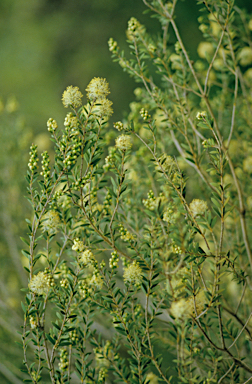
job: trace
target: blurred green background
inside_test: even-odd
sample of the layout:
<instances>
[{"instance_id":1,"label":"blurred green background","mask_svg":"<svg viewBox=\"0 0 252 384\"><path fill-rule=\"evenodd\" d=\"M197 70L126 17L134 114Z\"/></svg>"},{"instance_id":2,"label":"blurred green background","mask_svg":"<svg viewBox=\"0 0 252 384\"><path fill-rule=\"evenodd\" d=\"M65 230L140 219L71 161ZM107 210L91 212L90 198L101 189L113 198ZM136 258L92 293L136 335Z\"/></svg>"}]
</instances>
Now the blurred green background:
<instances>
[{"instance_id":1,"label":"blurred green background","mask_svg":"<svg viewBox=\"0 0 252 384\"><path fill-rule=\"evenodd\" d=\"M21 252L22 244L19 238L26 235L25 217L29 217L29 207L24 197L26 188L24 178L28 160L29 145L33 142L39 145L39 151L51 148L46 123L49 117L56 118L59 125L63 124L65 113L61 100L62 91L69 85L78 86L84 95L88 83L94 77L104 77L108 80L111 90L110 98L113 102L114 114L110 121L121 119L123 114L129 112L128 104L134 99L133 91L136 86L133 79L129 78L116 63L112 62L107 45L108 38L112 37L118 41L119 46L128 53L125 34L128 19L133 15L147 27L147 31L155 34L162 33L157 20L142 12L146 9L141 0L16 0L0 0L0 98L0 130L1 134L0 147L0 260L1 264L0 273L0 383L9 383L20 384L22 380L22 349L14 343L20 339L17 333L22 323L22 312L20 306L22 295L19 288L27 286L27 276L22 266L27 262ZM197 45L203 39L198 27L196 18L200 15L196 0L178 1L177 10L177 19L186 47L190 51L191 57L195 58ZM252 0L238 0L237 4L252 13Z\"/></svg>"}]
</instances>

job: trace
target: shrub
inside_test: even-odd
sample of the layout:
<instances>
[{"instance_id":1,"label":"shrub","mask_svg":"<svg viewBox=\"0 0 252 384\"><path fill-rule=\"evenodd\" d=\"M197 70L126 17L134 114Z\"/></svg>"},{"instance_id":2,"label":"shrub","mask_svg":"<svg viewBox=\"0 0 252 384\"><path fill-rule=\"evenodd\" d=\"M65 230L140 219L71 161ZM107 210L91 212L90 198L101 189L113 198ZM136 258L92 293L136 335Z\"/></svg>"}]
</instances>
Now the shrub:
<instances>
[{"instance_id":1,"label":"shrub","mask_svg":"<svg viewBox=\"0 0 252 384\"><path fill-rule=\"evenodd\" d=\"M94 78L87 87L87 105L82 105L82 94L78 87L68 86L62 97L63 105L72 111L67 114L62 131L51 117L48 121L48 128L55 145L55 159L51 161L47 152L39 156L36 146L32 144L27 176L29 196L33 211L32 219L28 223L29 233L28 250L23 250L29 261L29 282L27 290L23 331L24 362L31 382L75 383L245 383L251 379L252 367L249 358L251 351L251 275L252 261L249 237L251 226L251 185L247 182L252 172L251 131L251 67L252 62L251 21L246 13L238 8L233 1L198 1L204 5L199 21L204 40L198 46L199 60L192 62L180 36L175 17L176 0L168 3L158 0L143 2L160 22L162 32L158 37L150 35L135 17L129 20L127 37L133 58L128 60L113 39L109 39L109 48L114 59L144 87L135 90L137 101L132 104L129 117L113 124L119 135L110 130L108 121L112 113L112 102L107 99L109 88L106 79ZM28 345L33 345L33 357Z\"/></svg>"}]
</instances>

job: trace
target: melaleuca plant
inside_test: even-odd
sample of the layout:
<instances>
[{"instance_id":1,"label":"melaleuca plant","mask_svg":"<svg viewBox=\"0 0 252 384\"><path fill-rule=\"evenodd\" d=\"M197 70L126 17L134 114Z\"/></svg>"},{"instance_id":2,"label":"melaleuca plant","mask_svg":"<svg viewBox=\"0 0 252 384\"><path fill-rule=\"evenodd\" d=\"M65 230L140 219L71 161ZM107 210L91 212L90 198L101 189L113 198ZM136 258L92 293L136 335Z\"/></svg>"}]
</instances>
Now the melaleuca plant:
<instances>
[{"instance_id":1,"label":"melaleuca plant","mask_svg":"<svg viewBox=\"0 0 252 384\"><path fill-rule=\"evenodd\" d=\"M176 2L144 1L147 7L160 22L161 33L151 37L137 19L130 18L126 35L134 58L127 60L114 39L109 39L109 48L115 60L144 87L135 90L137 101L131 104L131 113L127 119L113 123L119 134L112 134L107 122L112 113L108 82L102 78L94 78L87 87L87 105L82 105L82 95L78 87L68 86L62 97L63 105L71 110L66 117L62 130L52 118L46 123L55 145L55 158L51 162L47 152L39 155L35 144L31 148L28 174L29 196L33 211L32 220L27 220L29 231L28 249L23 251L29 260L29 281L27 290L23 331L24 363L31 382L71 383L131 383L136 384L181 383L247 383L252 378L251 349L252 260L249 238L252 205L251 184L247 181L252 172L251 125L252 98L250 83L252 76L252 44L251 39L252 19L231 1L198 1L204 5L199 21L203 39L198 48L198 60L192 62L177 27L175 13ZM154 67L160 77L152 76Z\"/></svg>"}]
</instances>

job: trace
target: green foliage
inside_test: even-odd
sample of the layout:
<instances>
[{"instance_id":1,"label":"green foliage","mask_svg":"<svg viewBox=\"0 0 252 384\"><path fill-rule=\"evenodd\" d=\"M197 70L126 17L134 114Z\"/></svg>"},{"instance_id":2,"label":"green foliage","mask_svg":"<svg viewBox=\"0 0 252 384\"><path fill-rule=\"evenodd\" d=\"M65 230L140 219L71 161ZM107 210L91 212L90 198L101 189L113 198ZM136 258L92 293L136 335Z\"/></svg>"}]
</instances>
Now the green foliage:
<instances>
[{"instance_id":1,"label":"green foliage","mask_svg":"<svg viewBox=\"0 0 252 384\"><path fill-rule=\"evenodd\" d=\"M135 89L137 101L130 105L131 111L127 119L115 123L114 127L122 133L118 136L108 128L108 118L112 113L111 102L106 98L109 92L105 79L94 78L87 87L87 103L83 106L81 102L82 95L77 87L68 87L62 96L63 106L71 108L61 130L51 117L47 122L55 148L54 160L46 151L39 155L36 145L32 145L27 176L29 198L33 211L33 218L28 221L29 240L23 252L29 263L29 281L24 309L23 342L25 369L30 382L73 383L196 383L245 383L251 378L251 278L252 260L249 236L251 225L251 187L247 180L252 173L251 138L251 67L252 62L251 19L231 1L199 1L202 14L199 21L204 40L198 46L198 60L192 62L181 38L176 21L176 0L165 4L160 0L144 1L147 9L160 23L160 35L153 36L133 17L128 21L127 40L133 57L129 60L113 39L109 39L109 48L115 61L144 88ZM152 77L153 67L158 74ZM29 356L33 347L34 358Z\"/></svg>"},{"instance_id":2,"label":"green foliage","mask_svg":"<svg viewBox=\"0 0 252 384\"><path fill-rule=\"evenodd\" d=\"M26 192L26 184L23 175L26 171L27 163L27 152L30 142L33 138L31 129L28 128L22 115L21 115L17 101L14 97L9 97L8 99L0 102L0 128L1 132L0 149L1 154L0 161L1 174L0 175L0 223L1 227L0 242L1 265L0 280L0 290L1 294L0 307L1 312L0 321L1 326L0 335L1 342L0 355L1 362L0 369L0 381L3 383L10 383L21 384L22 373L19 371L22 367L22 348L18 347L16 342L20 342L20 337L17 333L20 328L20 322L22 322L22 310L20 306L20 302L23 297L23 293L19 289L27 285L27 278L26 273L23 268L24 262L20 253L22 246L21 236L26 237L26 229L23 220L30 213L28 203L23 199Z\"/></svg>"}]
</instances>

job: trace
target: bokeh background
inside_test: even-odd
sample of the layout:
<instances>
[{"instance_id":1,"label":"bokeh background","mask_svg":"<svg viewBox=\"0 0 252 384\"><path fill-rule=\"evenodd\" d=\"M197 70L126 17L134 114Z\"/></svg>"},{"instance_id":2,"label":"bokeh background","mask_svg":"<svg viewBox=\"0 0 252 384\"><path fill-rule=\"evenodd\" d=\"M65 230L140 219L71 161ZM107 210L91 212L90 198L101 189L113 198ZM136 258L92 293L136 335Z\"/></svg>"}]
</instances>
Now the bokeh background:
<instances>
[{"instance_id":1,"label":"bokeh background","mask_svg":"<svg viewBox=\"0 0 252 384\"><path fill-rule=\"evenodd\" d=\"M160 27L156 19L152 19L149 14L143 14L145 7L141 0L4 0L0 0L0 164L0 322L0 384L21 384L24 377L21 371L22 365L22 348L15 342L20 342L19 333L23 315L20 304L23 295L20 289L27 286L27 277L24 268L27 259L21 254L22 244L20 236L26 237L26 227L25 218L30 216L29 205L25 198L26 192L25 176L29 153L29 147L32 142L38 145L40 151L51 149L51 144L47 130L46 123L49 117L55 118L59 125L63 124L65 113L61 100L62 91L69 85L78 86L84 95L88 83L94 77L104 77L108 80L111 90L110 98L113 102L114 114L111 121L116 121L129 112L129 103L134 100L135 83L111 58L106 42L111 37L118 41L119 46L128 52L125 34L129 17L134 16L147 26L147 31L156 34L161 33ZM197 19L200 14L196 0L178 1L177 18L184 41L192 59L196 57L197 47L203 36L198 28ZM252 13L252 0L237 0L237 4Z\"/></svg>"}]
</instances>

